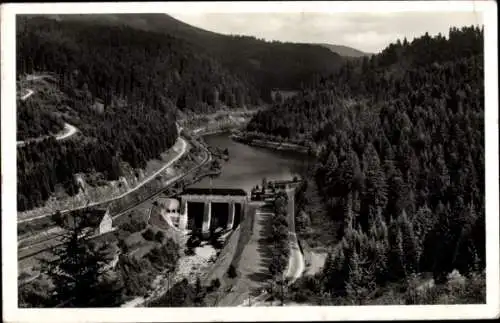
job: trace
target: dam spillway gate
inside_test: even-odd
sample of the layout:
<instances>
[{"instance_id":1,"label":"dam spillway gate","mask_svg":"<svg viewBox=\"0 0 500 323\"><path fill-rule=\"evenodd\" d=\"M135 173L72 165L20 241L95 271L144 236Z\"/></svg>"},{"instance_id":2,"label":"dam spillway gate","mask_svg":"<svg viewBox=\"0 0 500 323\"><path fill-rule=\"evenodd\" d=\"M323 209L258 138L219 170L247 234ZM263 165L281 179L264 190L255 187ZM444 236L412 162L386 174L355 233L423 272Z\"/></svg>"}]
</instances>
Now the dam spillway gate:
<instances>
[{"instance_id":1,"label":"dam spillway gate","mask_svg":"<svg viewBox=\"0 0 500 323\"><path fill-rule=\"evenodd\" d=\"M239 225L247 203L248 203L248 196L245 190L239 189L229 189L215 188L211 189L199 188L188 188L178 195L180 203L178 213L178 228L183 231L189 230L193 232L200 232L203 238L208 238L211 232L217 228L221 228L225 230L231 230Z\"/></svg>"}]
</instances>

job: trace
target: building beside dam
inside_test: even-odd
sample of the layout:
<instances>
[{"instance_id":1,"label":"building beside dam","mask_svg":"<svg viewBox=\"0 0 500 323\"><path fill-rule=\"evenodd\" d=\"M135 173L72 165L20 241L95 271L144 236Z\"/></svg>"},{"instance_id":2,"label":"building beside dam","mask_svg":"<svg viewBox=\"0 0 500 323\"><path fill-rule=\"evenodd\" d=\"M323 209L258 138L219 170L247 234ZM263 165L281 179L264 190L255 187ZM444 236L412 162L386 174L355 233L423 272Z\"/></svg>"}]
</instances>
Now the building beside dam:
<instances>
[{"instance_id":1,"label":"building beside dam","mask_svg":"<svg viewBox=\"0 0 500 323\"><path fill-rule=\"evenodd\" d=\"M296 176L291 180L285 180L267 181L263 178L263 183L261 187L257 186L251 190L250 200L256 201L273 202L275 198L278 193L287 189L293 187L297 185L301 182Z\"/></svg>"},{"instance_id":2,"label":"building beside dam","mask_svg":"<svg viewBox=\"0 0 500 323\"><path fill-rule=\"evenodd\" d=\"M166 221L173 227L186 233L190 232L197 235L199 234L202 238L208 238L215 229L231 230L237 227L241 221L246 206L250 200L257 201L272 202L279 192L283 191L300 183L300 179L294 178L290 180L265 181L261 188L257 187L253 189L250 197L244 189L222 188L189 188L185 189L174 198L163 199L159 202L162 208L162 213Z\"/></svg>"}]
</instances>

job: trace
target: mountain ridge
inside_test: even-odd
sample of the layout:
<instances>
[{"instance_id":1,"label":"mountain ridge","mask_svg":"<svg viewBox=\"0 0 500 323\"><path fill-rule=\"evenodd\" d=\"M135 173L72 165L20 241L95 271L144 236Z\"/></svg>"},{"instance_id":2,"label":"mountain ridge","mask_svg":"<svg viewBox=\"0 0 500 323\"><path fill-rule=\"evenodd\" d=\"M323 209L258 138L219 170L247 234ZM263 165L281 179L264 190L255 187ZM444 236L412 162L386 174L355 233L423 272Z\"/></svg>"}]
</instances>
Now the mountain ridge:
<instances>
[{"instance_id":1,"label":"mountain ridge","mask_svg":"<svg viewBox=\"0 0 500 323\"><path fill-rule=\"evenodd\" d=\"M99 18L106 18L110 22L114 21L118 23L126 23L130 26L148 31L152 31L163 32L158 28L164 28L166 23L168 27L175 29L173 30L178 33L195 32L201 35L215 37L254 37L247 35L234 35L224 34L212 31L195 26L178 19L168 14L162 14L152 13L150 14L103 14L87 15L81 14L75 15L59 14L47 16L56 19L67 19L71 17L88 20L99 21ZM301 44L306 44L325 47L342 56L351 57L371 56L374 53L368 53L352 47L344 45L327 43L312 43L290 42L278 41L282 43ZM119 20L123 17L128 17L127 21ZM272 43L276 41L264 41L268 43ZM145 21L146 17L150 21Z\"/></svg>"},{"instance_id":2,"label":"mountain ridge","mask_svg":"<svg viewBox=\"0 0 500 323\"><path fill-rule=\"evenodd\" d=\"M342 56L347 57L357 57L355 58L374 55L374 53L368 53L348 46L335 44L325 43L315 43L315 45L317 45L325 47L329 49L333 52L337 53Z\"/></svg>"},{"instance_id":3,"label":"mountain ridge","mask_svg":"<svg viewBox=\"0 0 500 323\"><path fill-rule=\"evenodd\" d=\"M293 90L300 88L301 82L308 79L314 74L334 72L346 58L320 45L282 42L276 41L265 41L252 36L237 36L220 34L193 26L183 22L167 14L105 14L83 15L68 15L45 15L45 17L61 21L68 21L96 24L107 26L122 27L126 26L145 31L163 34L184 40L194 46L196 51L205 53L215 58L234 73L251 80L253 84L258 85L262 98L270 101L270 91L274 88Z\"/></svg>"}]
</instances>

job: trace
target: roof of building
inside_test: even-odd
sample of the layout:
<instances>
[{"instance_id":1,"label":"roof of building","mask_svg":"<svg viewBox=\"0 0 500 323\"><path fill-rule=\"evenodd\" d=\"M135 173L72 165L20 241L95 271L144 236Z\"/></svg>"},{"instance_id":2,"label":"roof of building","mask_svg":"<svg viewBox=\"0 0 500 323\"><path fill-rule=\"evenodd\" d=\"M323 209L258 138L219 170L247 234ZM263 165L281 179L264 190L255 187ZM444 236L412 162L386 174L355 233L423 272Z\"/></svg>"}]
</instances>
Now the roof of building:
<instances>
[{"instance_id":1,"label":"roof of building","mask_svg":"<svg viewBox=\"0 0 500 323\"><path fill-rule=\"evenodd\" d=\"M247 196L247 194L245 190L241 189L219 188L187 188L180 194L183 195L222 195L243 196Z\"/></svg>"}]
</instances>

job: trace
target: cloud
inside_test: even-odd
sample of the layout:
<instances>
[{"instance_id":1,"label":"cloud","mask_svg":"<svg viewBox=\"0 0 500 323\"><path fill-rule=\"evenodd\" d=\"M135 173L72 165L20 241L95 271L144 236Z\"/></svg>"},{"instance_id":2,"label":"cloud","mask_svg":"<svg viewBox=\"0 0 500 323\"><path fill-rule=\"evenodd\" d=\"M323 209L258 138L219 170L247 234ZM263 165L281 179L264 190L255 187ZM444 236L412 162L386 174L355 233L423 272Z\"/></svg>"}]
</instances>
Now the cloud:
<instances>
[{"instance_id":1,"label":"cloud","mask_svg":"<svg viewBox=\"0 0 500 323\"><path fill-rule=\"evenodd\" d=\"M441 33L446 36L451 26L459 27L483 23L480 13L463 12L412 12L390 13L317 13L313 12L301 13L236 13L173 14L174 17L189 24L208 30L225 34L237 34L248 35L269 40L316 43L329 43L350 46L368 52L379 52L392 42L405 37L409 40L427 33L434 35Z\"/></svg>"}]
</instances>

